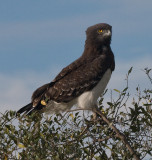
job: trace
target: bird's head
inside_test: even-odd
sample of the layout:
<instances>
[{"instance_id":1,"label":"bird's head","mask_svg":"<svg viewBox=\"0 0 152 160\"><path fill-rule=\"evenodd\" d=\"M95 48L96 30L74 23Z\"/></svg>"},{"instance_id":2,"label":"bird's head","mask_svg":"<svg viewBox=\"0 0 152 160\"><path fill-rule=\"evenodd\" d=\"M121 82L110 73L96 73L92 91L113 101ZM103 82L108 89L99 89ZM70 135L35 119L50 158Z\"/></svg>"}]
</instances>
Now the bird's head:
<instances>
[{"instance_id":1,"label":"bird's head","mask_svg":"<svg viewBox=\"0 0 152 160\"><path fill-rule=\"evenodd\" d=\"M108 25L110 24L102 23L100 23L89 27L86 31L87 38L87 42L88 40L90 44L91 43L102 45L110 45L111 41L112 33L112 26Z\"/></svg>"}]
</instances>

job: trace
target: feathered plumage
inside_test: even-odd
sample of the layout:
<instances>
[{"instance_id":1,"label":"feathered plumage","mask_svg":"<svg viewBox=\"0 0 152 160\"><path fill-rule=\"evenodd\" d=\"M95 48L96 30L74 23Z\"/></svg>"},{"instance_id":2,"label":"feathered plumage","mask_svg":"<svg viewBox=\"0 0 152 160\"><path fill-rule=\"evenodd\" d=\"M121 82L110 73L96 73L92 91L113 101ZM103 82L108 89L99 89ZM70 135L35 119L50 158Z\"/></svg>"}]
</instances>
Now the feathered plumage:
<instances>
[{"instance_id":1,"label":"feathered plumage","mask_svg":"<svg viewBox=\"0 0 152 160\"><path fill-rule=\"evenodd\" d=\"M62 70L56 77L53 81L49 83L44 85L36 90L33 94L31 103L24 107L19 110L18 113L27 112L25 113L30 113L34 110L42 110L48 112L57 112L64 111L71 108L75 104L82 108L87 108L96 105L97 99L104 90L110 78L111 74L115 67L114 56L110 46L111 41L112 27L107 24L101 23L96 25L89 27L86 32L87 37L86 39L84 51L81 57L66 67L62 69Z\"/></svg>"}]
</instances>

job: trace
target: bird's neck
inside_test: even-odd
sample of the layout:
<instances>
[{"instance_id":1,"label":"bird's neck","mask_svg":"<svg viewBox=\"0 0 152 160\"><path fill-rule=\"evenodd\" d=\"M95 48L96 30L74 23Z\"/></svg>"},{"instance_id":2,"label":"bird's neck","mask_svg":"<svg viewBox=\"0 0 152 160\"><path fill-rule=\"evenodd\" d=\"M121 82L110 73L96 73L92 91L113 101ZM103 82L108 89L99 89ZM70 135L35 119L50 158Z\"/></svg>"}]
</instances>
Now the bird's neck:
<instances>
[{"instance_id":1,"label":"bird's neck","mask_svg":"<svg viewBox=\"0 0 152 160\"><path fill-rule=\"evenodd\" d=\"M93 43L95 44L91 43L89 43L86 41L84 50L83 55L87 55L91 57L93 56L97 56L103 54L101 53L106 53L107 51L111 51L111 48L109 43L108 45L102 44Z\"/></svg>"}]
</instances>

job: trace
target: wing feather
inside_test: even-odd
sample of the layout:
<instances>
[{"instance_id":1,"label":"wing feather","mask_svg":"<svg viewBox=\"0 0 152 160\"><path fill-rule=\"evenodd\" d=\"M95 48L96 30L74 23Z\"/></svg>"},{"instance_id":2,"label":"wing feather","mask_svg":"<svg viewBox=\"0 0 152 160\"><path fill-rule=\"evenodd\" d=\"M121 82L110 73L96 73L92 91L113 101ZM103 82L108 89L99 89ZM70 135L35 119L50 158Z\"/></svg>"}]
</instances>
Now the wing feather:
<instances>
[{"instance_id":1,"label":"wing feather","mask_svg":"<svg viewBox=\"0 0 152 160\"><path fill-rule=\"evenodd\" d=\"M102 77L105 72L109 67L113 72L114 66L114 62L113 55L112 53L106 54L103 53L95 58L91 58L83 57L82 56L78 59L63 69L62 70L56 77L53 81L39 88L34 92L32 97L32 101L34 105L35 106L40 103L41 100L46 98L58 102L64 102L66 103L72 100L82 94L83 92L88 91L95 87Z\"/></svg>"},{"instance_id":2,"label":"wing feather","mask_svg":"<svg viewBox=\"0 0 152 160\"><path fill-rule=\"evenodd\" d=\"M106 72L107 68L110 68L111 62L109 62L110 59L105 54L99 56L94 59L80 65L71 71L73 72L68 71L68 68L70 68L70 67L66 68L58 75L56 79L56 83L51 87L49 88L47 94L46 92L46 96L53 100L57 102L68 102L82 94L83 92L91 90L100 80L105 72ZM61 79L61 75L65 75L62 77ZM66 69L66 73L65 71Z\"/></svg>"}]
</instances>

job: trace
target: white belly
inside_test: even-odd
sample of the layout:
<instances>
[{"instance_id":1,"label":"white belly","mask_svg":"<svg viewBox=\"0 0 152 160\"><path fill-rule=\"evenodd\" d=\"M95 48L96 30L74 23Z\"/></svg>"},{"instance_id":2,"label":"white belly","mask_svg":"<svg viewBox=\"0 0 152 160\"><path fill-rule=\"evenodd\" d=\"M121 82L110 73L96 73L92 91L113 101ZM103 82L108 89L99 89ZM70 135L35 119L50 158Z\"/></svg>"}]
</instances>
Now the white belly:
<instances>
[{"instance_id":1,"label":"white belly","mask_svg":"<svg viewBox=\"0 0 152 160\"><path fill-rule=\"evenodd\" d=\"M80 108L87 109L89 109L95 106L96 104L97 106L97 100L101 95L104 91L110 79L111 75L111 71L112 70L108 69L103 76L99 83L94 87L92 91L88 91L83 93L83 94L76 98L71 101L72 102L66 103L58 103L53 101L49 101L49 102L45 110L46 115L47 114L51 114L54 113L63 112L67 110L68 110L75 105L76 105Z\"/></svg>"},{"instance_id":2,"label":"white belly","mask_svg":"<svg viewBox=\"0 0 152 160\"><path fill-rule=\"evenodd\" d=\"M77 103L79 107L84 109L91 108L95 105L97 105L97 100L101 95L104 91L110 79L111 75L111 71L112 70L108 69L103 76L99 83L94 87L92 91L89 91L84 93L80 96L78 97L77 102Z\"/></svg>"}]
</instances>

